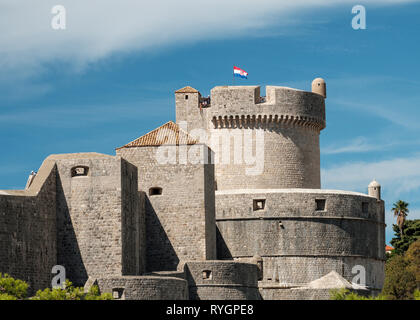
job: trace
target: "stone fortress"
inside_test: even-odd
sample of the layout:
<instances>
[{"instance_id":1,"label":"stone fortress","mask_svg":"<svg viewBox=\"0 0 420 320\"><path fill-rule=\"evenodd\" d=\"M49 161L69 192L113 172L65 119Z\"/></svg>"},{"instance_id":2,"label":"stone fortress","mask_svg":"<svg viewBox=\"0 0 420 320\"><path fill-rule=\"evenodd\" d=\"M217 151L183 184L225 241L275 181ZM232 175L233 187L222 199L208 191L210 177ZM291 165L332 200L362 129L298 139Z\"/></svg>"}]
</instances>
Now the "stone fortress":
<instances>
[{"instance_id":1,"label":"stone fortress","mask_svg":"<svg viewBox=\"0 0 420 320\"><path fill-rule=\"evenodd\" d=\"M88 287L96 283L102 292L111 292L116 299L328 299L331 288L345 287L368 294L380 292L384 280L385 242L384 204L380 197L380 186L375 180L368 186L368 194L321 189L319 135L326 125L325 112L326 83L318 77L312 83L312 92L277 86L266 86L266 97L261 97L259 86L220 86L212 89L210 97L204 98L195 88L185 87L175 92L176 119L117 149L116 156L94 153L52 155L46 158L36 175L31 175L25 190L0 191L0 271L29 282L32 291L51 287L52 267L59 264L65 267L66 277L76 285ZM246 152L263 162L258 165L242 160ZM365 281L357 285L351 283L359 269ZM254 166L260 170L255 173L248 171Z\"/></svg>"}]
</instances>

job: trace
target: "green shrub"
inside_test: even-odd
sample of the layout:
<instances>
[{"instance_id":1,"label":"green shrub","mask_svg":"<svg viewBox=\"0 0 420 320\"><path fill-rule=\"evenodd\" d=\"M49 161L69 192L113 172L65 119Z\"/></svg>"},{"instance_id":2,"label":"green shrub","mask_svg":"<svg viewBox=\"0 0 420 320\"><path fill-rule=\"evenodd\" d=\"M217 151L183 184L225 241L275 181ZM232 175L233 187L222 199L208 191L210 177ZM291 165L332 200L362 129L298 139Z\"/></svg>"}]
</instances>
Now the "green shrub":
<instances>
[{"instance_id":1,"label":"green shrub","mask_svg":"<svg viewBox=\"0 0 420 320\"><path fill-rule=\"evenodd\" d=\"M70 281L66 280L65 289L57 288L52 289L48 288L43 290L38 290L35 295L31 300L111 300L113 296L109 293L99 294L99 290L97 286L92 286L89 291L85 294L83 287L74 287Z\"/></svg>"},{"instance_id":2,"label":"green shrub","mask_svg":"<svg viewBox=\"0 0 420 320\"><path fill-rule=\"evenodd\" d=\"M333 300L386 300L386 297L382 295L374 296L368 296L368 297L361 295L359 295L356 293L344 288L338 290L337 289L333 290L331 290L331 294L330 299Z\"/></svg>"},{"instance_id":3,"label":"green shrub","mask_svg":"<svg viewBox=\"0 0 420 320\"><path fill-rule=\"evenodd\" d=\"M0 273L0 300L18 300L25 299L27 295L28 285L27 283L21 280L15 279L8 275L9 274L4 274Z\"/></svg>"},{"instance_id":4,"label":"green shrub","mask_svg":"<svg viewBox=\"0 0 420 320\"><path fill-rule=\"evenodd\" d=\"M413 293L416 288L416 277L414 273L409 269L410 264L407 260L403 255L395 255L390 259L386 262L385 269L385 279L384 286L382 292L383 295L387 296L388 299L395 300L408 300L413 299Z\"/></svg>"}]
</instances>

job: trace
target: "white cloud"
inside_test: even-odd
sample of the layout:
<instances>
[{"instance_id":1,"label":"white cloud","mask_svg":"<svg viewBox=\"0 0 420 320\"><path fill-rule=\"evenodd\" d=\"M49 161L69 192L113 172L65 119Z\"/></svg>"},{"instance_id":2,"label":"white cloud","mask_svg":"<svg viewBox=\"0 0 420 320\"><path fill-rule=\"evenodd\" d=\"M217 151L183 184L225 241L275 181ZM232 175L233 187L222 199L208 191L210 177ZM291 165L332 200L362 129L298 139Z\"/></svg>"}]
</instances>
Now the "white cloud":
<instances>
[{"instance_id":1,"label":"white cloud","mask_svg":"<svg viewBox=\"0 0 420 320\"><path fill-rule=\"evenodd\" d=\"M54 61L71 62L75 66L82 67L86 64L119 52L139 51L166 45L180 44L191 41L198 41L210 38L230 37L276 24L286 26L289 22L298 23L293 16L304 10L341 5L349 5L349 22L351 18L351 7L355 1L311 0L282 1L278 0L251 1L247 0L216 0L208 1L186 0L139 1L127 0L39 0L30 6L25 0L2 0L0 4L0 71L19 70L19 76L30 75L41 72L44 65ZM67 29L63 31L51 29L51 8L58 4L64 5L67 12ZM370 0L364 4L395 4L413 2L409 0ZM13 72L9 72L8 79L18 76Z\"/></svg>"},{"instance_id":2,"label":"white cloud","mask_svg":"<svg viewBox=\"0 0 420 320\"><path fill-rule=\"evenodd\" d=\"M347 163L329 168L325 168L321 170L323 188L335 188L347 190L362 190L366 189L371 180L375 178L382 186L382 188L389 197L397 197L402 194L414 191L420 189L420 153L409 157L401 157L389 160L384 160L370 163L364 162L355 162Z\"/></svg>"},{"instance_id":3,"label":"white cloud","mask_svg":"<svg viewBox=\"0 0 420 320\"><path fill-rule=\"evenodd\" d=\"M331 154L352 153L368 152L373 151L382 150L391 145L377 144L373 144L369 143L365 137L357 137L346 144L341 143L340 145L336 144L331 145L324 148L321 151L322 154Z\"/></svg>"}]
</instances>

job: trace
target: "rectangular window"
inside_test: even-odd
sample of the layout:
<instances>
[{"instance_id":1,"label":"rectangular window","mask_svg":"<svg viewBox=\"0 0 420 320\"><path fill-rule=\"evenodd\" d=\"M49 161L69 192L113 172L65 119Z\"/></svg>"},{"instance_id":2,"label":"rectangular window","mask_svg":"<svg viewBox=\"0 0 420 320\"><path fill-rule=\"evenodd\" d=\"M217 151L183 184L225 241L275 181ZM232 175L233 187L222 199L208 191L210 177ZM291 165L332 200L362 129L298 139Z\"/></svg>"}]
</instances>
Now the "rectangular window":
<instances>
[{"instance_id":1,"label":"rectangular window","mask_svg":"<svg viewBox=\"0 0 420 320\"><path fill-rule=\"evenodd\" d=\"M369 209L369 203L367 202L362 202L362 212L364 213L368 213Z\"/></svg>"},{"instance_id":2,"label":"rectangular window","mask_svg":"<svg viewBox=\"0 0 420 320\"><path fill-rule=\"evenodd\" d=\"M206 280L211 280L212 278L212 272L209 270L203 270L202 275L203 279Z\"/></svg>"},{"instance_id":3,"label":"rectangular window","mask_svg":"<svg viewBox=\"0 0 420 320\"><path fill-rule=\"evenodd\" d=\"M319 211L324 211L326 206L326 200L324 199L318 199L314 200L316 201L316 210Z\"/></svg>"},{"instance_id":4,"label":"rectangular window","mask_svg":"<svg viewBox=\"0 0 420 320\"><path fill-rule=\"evenodd\" d=\"M124 299L124 288L114 288L112 289L112 293L113 299L119 300L117 299Z\"/></svg>"},{"instance_id":5,"label":"rectangular window","mask_svg":"<svg viewBox=\"0 0 420 320\"><path fill-rule=\"evenodd\" d=\"M267 200L263 199L254 199L253 202L253 210L256 211L264 210L265 208L265 201Z\"/></svg>"}]
</instances>

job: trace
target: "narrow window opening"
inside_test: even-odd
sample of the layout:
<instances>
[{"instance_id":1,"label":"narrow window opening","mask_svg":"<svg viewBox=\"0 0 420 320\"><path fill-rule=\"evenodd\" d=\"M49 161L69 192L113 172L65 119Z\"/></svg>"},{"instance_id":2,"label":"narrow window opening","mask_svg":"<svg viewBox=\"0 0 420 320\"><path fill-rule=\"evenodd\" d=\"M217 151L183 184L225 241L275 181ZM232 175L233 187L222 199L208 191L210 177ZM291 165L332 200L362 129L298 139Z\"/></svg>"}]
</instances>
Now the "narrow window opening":
<instances>
[{"instance_id":1,"label":"narrow window opening","mask_svg":"<svg viewBox=\"0 0 420 320\"><path fill-rule=\"evenodd\" d=\"M362 212L364 213L368 213L369 207L369 203L367 202L362 202Z\"/></svg>"},{"instance_id":2,"label":"narrow window opening","mask_svg":"<svg viewBox=\"0 0 420 320\"><path fill-rule=\"evenodd\" d=\"M185 95L185 100L188 100L188 95Z\"/></svg>"},{"instance_id":3,"label":"narrow window opening","mask_svg":"<svg viewBox=\"0 0 420 320\"><path fill-rule=\"evenodd\" d=\"M254 199L253 202L253 210L256 211L264 210L265 208L265 201L267 200L263 199Z\"/></svg>"},{"instance_id":4,"label":"narrow window opening","mask_svg":"<svg viewBox=\"0 0 420 320\"><path fill-rule=\"evenodd\" d=\"M207 280L211 280L212 278L212 272L209 270L203 270L202 275L203 279Z\"/></svg>"},{"instance_id":5,"label":"narrow window opening","mask_svg":"<svg viewBox=\"0 0 420 320\"><path fill-rule=\"evenodd\" d=\"M76 166L78 167L73 167L71 170L71 177L83 176L87 176L89 171L89 168L85 166Z\"/></svg>"},{"instance_id":6,"label":"narrow window opening","mask_svg":"<svg viewBox=\"0 0 420 320\"><path fill-rule=\"evenodd\" d=\"M319 211L324 211L326 206L326 200L324 199L318 199L314 200L316 201L316 210Z\"/></svg>"},{"instance_id":7,"label":"narrow window opening","mask_svg":"<svg viewBox=\"0 0 420 320\"><path fill-rule=\"evenodd\" d=\"M162 188L158 187L153 187L149 189L149 196L160 195L162 195Z\"/></svg>"},{"instance_id":8,"label":"narrow window opening","mask_svg":"<svg viewBox=\"0 0 420 320\"><path fill-rule=\"evenodd\" d=\"M122 288L113 288L112 291L112 295L113 299L119 300L117 299L123 299L124 297L124 289Z\"/></svg>"}]
</instances>

